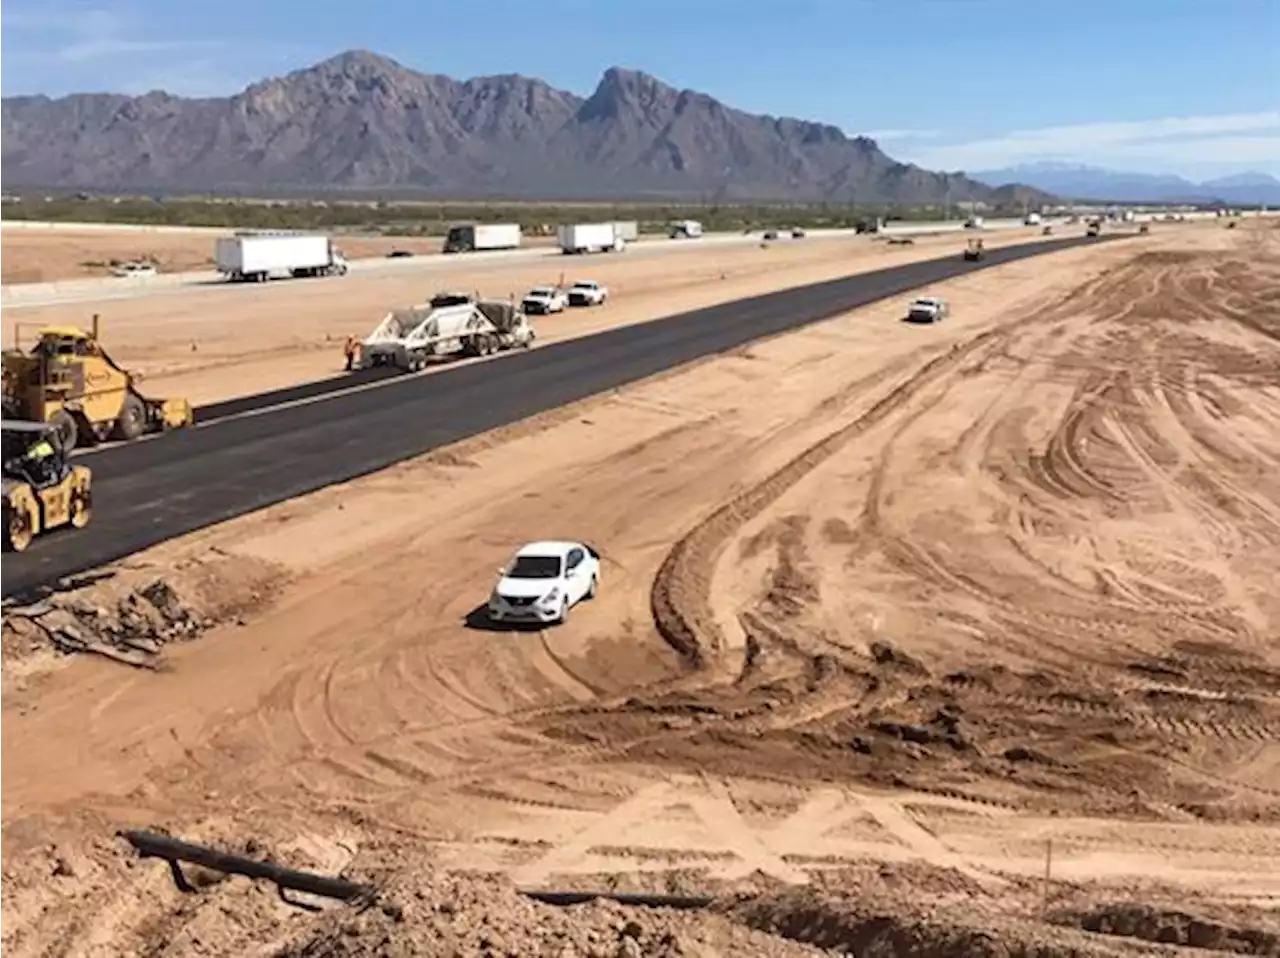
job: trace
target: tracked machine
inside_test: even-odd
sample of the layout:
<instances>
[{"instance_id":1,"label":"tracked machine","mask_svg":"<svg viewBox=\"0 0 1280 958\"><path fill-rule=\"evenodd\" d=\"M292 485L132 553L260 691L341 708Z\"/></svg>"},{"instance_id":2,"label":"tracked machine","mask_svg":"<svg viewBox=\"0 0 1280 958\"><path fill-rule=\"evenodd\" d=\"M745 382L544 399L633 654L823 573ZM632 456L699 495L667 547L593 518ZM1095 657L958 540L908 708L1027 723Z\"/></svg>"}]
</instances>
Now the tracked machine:
<instances>
[{"instance_id":1,"label":"tracked machine","mask_svg":"<svg viewBox=\"0 0 1280 958\"><path fill-rule=\"evenodd\" d=\"M28 352L16 346L3 352L3 417L45 423L55 427L61 444L66 450L110 439L133 440L145 434L189 426L195 421L192 407L186 399L152 399L140 393L136 376L115 363L101 345L99 318L95 314L90 332L73 326L41 328L35 346Z\"/></svg>"}]
</instances>

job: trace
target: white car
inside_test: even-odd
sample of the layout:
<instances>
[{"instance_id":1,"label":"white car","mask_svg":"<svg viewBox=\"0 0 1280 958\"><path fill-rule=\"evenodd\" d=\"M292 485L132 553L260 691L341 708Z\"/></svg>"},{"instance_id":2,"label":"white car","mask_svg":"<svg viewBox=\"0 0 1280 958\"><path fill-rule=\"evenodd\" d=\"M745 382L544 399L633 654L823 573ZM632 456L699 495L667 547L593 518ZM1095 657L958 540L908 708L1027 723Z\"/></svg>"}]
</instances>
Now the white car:
<instances>
[{"instance_id":1,"label":"white car","mask_svg":"<svg viewBox=\"0 0 1280 958\"><path fill-rule=\"evenodd\" d=\"M594 306L603 305L609 297L608 289L594 281L577 281L568 289L568 301L570 306Z\"/></svg>"},{"instance_id":2,"label":"white car","mask_svg":"<svg viewBox=\"0 0 1280 958\"><path fill-rule=\"evenodd\" d=\"M527 544L518 550L509 563L499 570L499 578L488 600L487 609L491 622L563 623L573 605L595 596L599 585L600 555L588 545L574 541L540 541Z\"/></svg>"},{"instance_id":3,"label":"white car","mask_svg":"<svg viewBox=\"0 0 1280 958\"><path fill-rule=\"evenodd\" d=\"M116 277L127 278L136 278L153 277L158 273L154 264L143 262L126 262L111 268L111 274Z\"/></svg>"},{"instance_id":4,"label":"white car","mask_svg":"<svg viewBox=\"0 0 1280 958\"><path fill-rule=\"evenodd\" d=\"M906 318L911 322L930 323L936 322L946 318L949 313L948 305L944 300L934 297L922 297L916 299L910 304Z\"/></svg>"},{"instance_id":5,"label":"white car","mask_svg":"<svg viewBox=\"0 0 1280 958\"><path fill-rule=\"evenodd\" d=\"M565 311L568 305L569 297L563 290L555 287L535 287L526 294L522 302L522 309L527 314L547 314Z\"/></svg>"}]
</instances>

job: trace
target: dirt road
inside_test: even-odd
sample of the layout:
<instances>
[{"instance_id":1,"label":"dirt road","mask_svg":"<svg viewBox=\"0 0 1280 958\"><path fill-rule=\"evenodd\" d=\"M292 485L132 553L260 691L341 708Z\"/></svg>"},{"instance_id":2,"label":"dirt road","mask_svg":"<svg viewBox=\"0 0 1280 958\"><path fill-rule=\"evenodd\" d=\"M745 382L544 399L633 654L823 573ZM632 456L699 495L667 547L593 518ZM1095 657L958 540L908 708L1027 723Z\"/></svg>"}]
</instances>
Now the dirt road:
<instances>
[{"instance_id":1,"label":"dirt road","mask_svg":"<svg viewBox=\"0 0 1280 958\"><path fill-rule=\"evenodd\" d=\"M300 921L232 882L181 903L159 867L131 869L105 835L122 824L169 826L199 839L258 842L319 868L426 869L439 896L439 869L493 870L520 884L755 889L759 897L697 927L726 954L783 954L783 937L838 948L867 942L851 888L891 894L899 922L916 922L900 899L967 905L943 924L1055 941L1119 921L1107 895L1218 908L1222 936L1257 931L1247 905L1280 900L1280 604L1273 585L1280 558L1280 231L1196 231L1062 253L943 284L954 315L936 327L900 323L901 302L865 309L151 551L80 594L90 608L163 575L197 611L229 620L191 644L167 646L161 674L85 659L48 671L7 662L4 718L5 949L51 955L55 938L101 955L197 938L214 954L299 933ZM512 545L551 534L587 537L606 557L601 593L554 632L491 632L474 613ZM1123 933L1152 941L1176 918L1152 906ZM1054 931L1036 923L1047 849L1050 853ZM748 944L714 921L769 932ZM411 934L365 921L350 936ZM769 890L808 884L810 899Z\"/></svg>"},{"instance_id":2,"label":"dirt road","mask_svg":"<svg viewBox=\"0 0 1280 958\"><path fill-rule=\"evenodd\" d=\"M658 256L628 255L477 264L459 256L456 270L352 275L340 280L283 282L257 287L108 302L97 308L79 304L25 309L15 315L23 332L51 324L86 324L92 311L101 312L104 339L114 359L145 376L144 388L153 396L184 395L198 405L341 374L344 337L368 335L388 311L423 302L439 289L477 290L485 296L520 296L534 285L588 278L607 284L613 298L603 308L577 309L534 320L541 344L773 291L959 252L963 236L918 237L911 246L895 246L865 237L792 241L768 246L714 246ZM1039 238L1038 229L993 232L985 241L992 248Z\"/></svg>"}]
</instances>

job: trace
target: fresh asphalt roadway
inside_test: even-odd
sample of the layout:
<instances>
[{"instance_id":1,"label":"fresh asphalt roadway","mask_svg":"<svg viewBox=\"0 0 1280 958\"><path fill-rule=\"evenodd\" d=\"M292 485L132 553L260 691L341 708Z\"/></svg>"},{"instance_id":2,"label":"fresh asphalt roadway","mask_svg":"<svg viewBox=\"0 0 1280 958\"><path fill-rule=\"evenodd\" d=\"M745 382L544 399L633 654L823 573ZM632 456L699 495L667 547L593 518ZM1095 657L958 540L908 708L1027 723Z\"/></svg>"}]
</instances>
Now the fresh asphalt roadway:
<instances>
[{"instance_id":1,"label":"fresh asphalt roadway","mask_svg":"<svg viewBox=\"0 0 1280 958\"><path fill-rule=\"evenodd\" d=\"M98 450L77 460L93 469L95 515L84 531L62 530L36 539L26 553L5 555L2 572L4 597L24 595L186 533L383 468L468 437L758 339L792 330L873 302L980 269L1121 236L1090 239L1080 236L989 250L983 262L966 264L959 254L754 297L438 371L430 375L398 376L352 388L352 379L329 380L199 409L196 428Z\"/></svg>"}]
</instances>

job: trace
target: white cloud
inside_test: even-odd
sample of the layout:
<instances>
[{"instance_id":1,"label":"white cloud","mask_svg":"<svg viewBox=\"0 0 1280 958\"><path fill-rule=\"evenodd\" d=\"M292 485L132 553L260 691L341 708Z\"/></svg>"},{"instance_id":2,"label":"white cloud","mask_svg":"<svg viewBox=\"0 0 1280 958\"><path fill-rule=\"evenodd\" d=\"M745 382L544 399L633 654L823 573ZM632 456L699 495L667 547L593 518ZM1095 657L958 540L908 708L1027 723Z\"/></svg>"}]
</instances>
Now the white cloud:
<instances>
[{"instance_id":1,"label":"white cloud","mask_svg":"<svg viewBox=\"0 0 1280 958\"><path fill-rule=\"evenodd\" d=\"M937 138L943 135L941 131L922 129L886 129L884 130L874 130L861 135L863 135L879 142L890 142L919 139L930 139Z\"/></svg>"},{"instance_id":2,"label":"white cloud","mask_svg":"<svg viewBox=\"0 0 1280 958\"><path fill-rule=\"evenodd\" d=\"M20 63L51 61L73 66L101 60L127 58L145 54L181 53L220 46L215 42L204 40L183 40L148 37L131 16L123 8L102 6L74 10L45 7L32 10L6 11L3 20L7 40L19 35Z\"/></svg>"},{"instance_id":3,"label":"white cloud","mask_svg":"<svg viewBox=\"0 0 1280 958\"><path fill-rule=\"evenodd\" d=\"M1167 164L1193 163L1280 164L1280 111L1263 112L1159 119L1140 122L1103 122L1017 131L989 139L936 145L909 151L911 160L927 168L980 170L1042 160L1068 160L1092 163L1129 160L1158 161Z\"/></svg>"}]
</instances>

